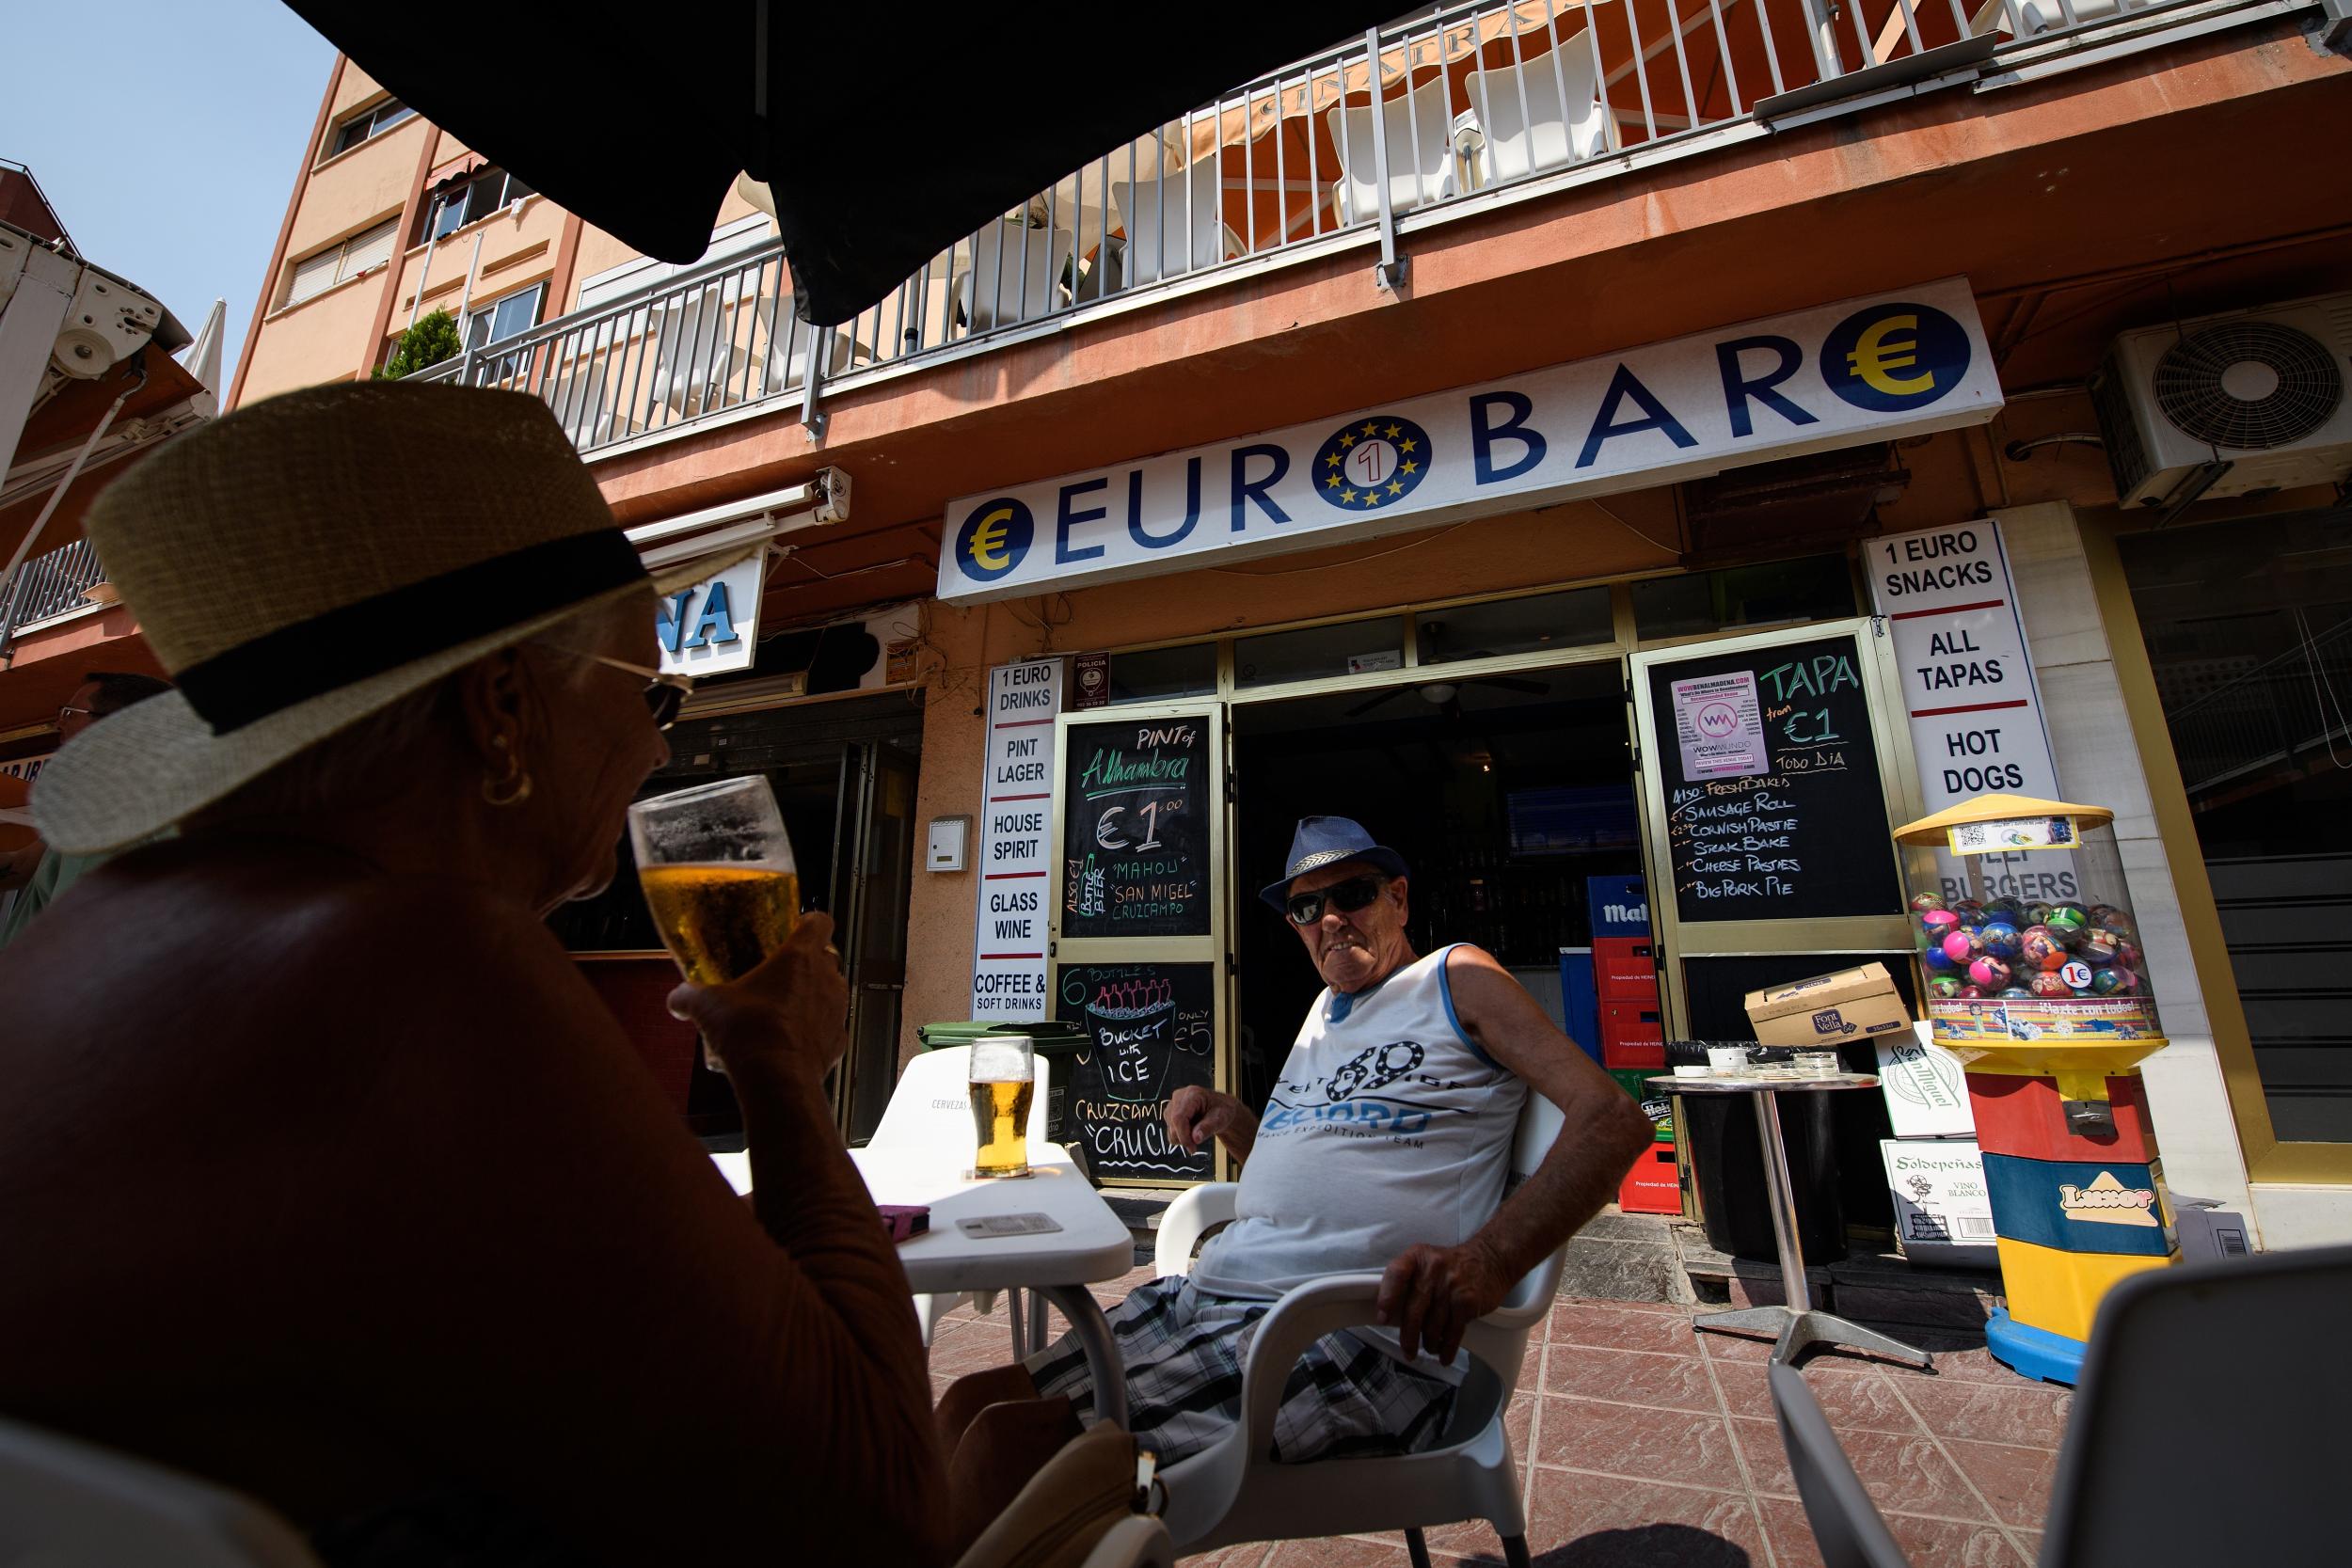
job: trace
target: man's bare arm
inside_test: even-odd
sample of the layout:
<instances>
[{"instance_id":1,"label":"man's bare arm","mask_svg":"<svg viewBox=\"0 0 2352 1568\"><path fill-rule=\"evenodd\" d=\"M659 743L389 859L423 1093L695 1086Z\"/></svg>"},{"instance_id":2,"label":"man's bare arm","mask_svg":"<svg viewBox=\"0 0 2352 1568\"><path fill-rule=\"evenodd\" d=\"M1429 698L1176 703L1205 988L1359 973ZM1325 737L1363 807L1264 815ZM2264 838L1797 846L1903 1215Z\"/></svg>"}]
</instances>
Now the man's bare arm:
<instances>
[{"instance_id":1,"label":"man's bare arm","mask_svg":"<svg viewBox=\"0 0 2352 1568\"><path fill-rule=\"evenodd\" d=\"M0 855L0 894L16 890L27 885L45 852L45 843L38 837L16 850Z\"/></svg>"},{"instance_id":2,"label":"man's bare arm","mask_svg":"<svg viewBox=\"0 0 2352 1568\"><path fill-rule=\"evenodd\" d=\"M1380 1321L1399 1326L1401 1346L1409 1355L1422 1344L1449 1365L1467 1324L1495 1309L1515 1283L1613 1200L1625 1174L1653 1135L1648 1120L1636 1104L1550 1022L1536 1003L1490 955L1467 945L1448 954L1446 973L1460 1026L1480 1049L1561 1109L1564 1129L1538 1167L1468 1242L1457 1247L1416 1246L1391 1262L1380 1291Z\"/></svg>"},{"instance_id":3,"label":"man's bare arm","mask_svg":"<svg viewBox=\"0 0 2352 1568\"><path fill-rule=\"evenodd\" d=\"M1221 1142L1235 1161L1246 1159L1253 1148L1259 1118L1234 1096L1200 1085L1184 1085L1171 1096L1164 1117L1171 1140L1188 1152L1195 1151L1211 1136Z\"/></svg>"}]
</instances>

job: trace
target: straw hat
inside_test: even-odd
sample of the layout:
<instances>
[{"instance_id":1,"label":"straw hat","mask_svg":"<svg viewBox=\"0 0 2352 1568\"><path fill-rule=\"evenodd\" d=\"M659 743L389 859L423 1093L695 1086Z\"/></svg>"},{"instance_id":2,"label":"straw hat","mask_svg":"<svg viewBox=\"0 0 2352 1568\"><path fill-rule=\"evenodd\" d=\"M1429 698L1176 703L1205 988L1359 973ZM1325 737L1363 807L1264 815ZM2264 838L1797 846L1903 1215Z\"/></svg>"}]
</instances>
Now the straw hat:
<instances>
[{"instance_id":1,"label":"straw hat","mask_svg":"<svg viewBox=\"0 0 2352 1568\"><path fill-rule=\"evenodd\" d=\"M211 423L135 466L92 503L86 531L177 689L106 717L72 741L43 769L32 808L43 838L62 852L96 852L135 842L230 794L301 751L479 657L524 641L592 606L636 594L651 601L656 587L549 408L528 393L379 381L325 386L275 397ZM701 562L676 575L690 582L711 570Z\"/></svg>"}]
</instances>

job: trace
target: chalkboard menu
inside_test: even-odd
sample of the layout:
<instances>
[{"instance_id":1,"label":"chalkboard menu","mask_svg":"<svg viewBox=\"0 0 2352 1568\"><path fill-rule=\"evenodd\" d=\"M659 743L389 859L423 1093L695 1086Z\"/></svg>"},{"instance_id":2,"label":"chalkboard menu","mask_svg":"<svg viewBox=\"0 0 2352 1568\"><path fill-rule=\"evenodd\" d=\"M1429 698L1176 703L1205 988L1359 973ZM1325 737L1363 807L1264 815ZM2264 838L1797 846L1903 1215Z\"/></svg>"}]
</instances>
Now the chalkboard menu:
<instances>
[{"instance_id":1,"label":"chalkboard menu","mask_svg":"<svg viewBox=\"0 0 2352 1568\"><path fill-rule=\"evenodd\" d=\"M1061 791L1065 867L1059 934L1064 939L1204 936L1210 933L1210 832L1215 806L1208 726L1197 718L1103 721L1069 727Z\"/></svg>"},{"instance_id":2,"label":"chalkboard menu","mask_svg":"<svg viewBox=\"0 0 2352 1568\"><path fill-rule=\"evenodd\" d=\"M1083 1026L1089 1040L1071 1062L1065 1103L1071 1132L1084 1144L1097 1180L1154 1182L1210 1180L1214 1173L1211 1148L1189 1154L1168 1140L1164 1118L1168 1099L1187 1083L1213 1087L1215 1053L1215 964L1203 963L1065 965L1058 971L1058 1017Z\"/></svg>"},{"instance_id":3,"label":"chalkboard menu","mask_svg":"<svg viewBox=\"0 0 2352 1568\"><path fill-rule=\"evenodd\" d=\"M1898 913L1902 906L1860 657L1852 633L1658 664L1648 670L1648 688L1677 911L1681 922L1834 918Z\"/></svg>"}]
</instances>

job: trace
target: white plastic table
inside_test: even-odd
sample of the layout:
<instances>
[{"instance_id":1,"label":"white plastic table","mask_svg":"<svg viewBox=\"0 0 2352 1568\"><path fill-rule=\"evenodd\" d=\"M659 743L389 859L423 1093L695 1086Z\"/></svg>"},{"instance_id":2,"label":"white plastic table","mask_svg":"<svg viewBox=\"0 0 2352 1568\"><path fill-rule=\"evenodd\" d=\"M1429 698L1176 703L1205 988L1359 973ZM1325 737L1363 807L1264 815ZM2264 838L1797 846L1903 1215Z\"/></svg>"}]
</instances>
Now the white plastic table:
<instances>
[{"instance_id":1,"label":"white plastic table","mask_svg":"<svg viewBox=\"0 0 2352 1568\"><path fill-rule=\"evenodd\" d=\"M876 1203L930 1206L930 1229L896 1248L912 1291L922 1294L1033 1289L1061 1308L1085 1351L1093 1378L1097 1416L1124 1426L1128 1418L1123 1362L1089 1285L1122 1275L1134 1267L1133 1238L1121 1220L1057 1146L1032 1144L1032 1175L1020 1179L977 1179L966 1174L971 1150L960 1148L952 1156L930 1149L854 1149L850 1152ZM958 1227L958 1220L1032 1212L1047 1214L1063 1227L1052 1233L982 1239L968 1236ZM739 1192L749 1191L747 1156L723 1153L713 1158Z\"/></svg>"}]
</instances>

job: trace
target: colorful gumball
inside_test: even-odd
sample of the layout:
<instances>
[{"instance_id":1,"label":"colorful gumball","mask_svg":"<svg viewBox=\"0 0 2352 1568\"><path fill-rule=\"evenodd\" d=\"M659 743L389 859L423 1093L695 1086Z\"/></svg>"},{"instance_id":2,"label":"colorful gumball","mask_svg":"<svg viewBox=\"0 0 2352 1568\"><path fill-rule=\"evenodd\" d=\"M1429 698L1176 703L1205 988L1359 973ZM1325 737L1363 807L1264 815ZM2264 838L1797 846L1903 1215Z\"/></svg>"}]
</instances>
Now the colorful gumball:
<instances>
[{"instance_id":1,"label":"colorful gumball","mask_svg":"<svg viewBox=\"0 0 2352 1568\"><path fill-rule=\"evenodd\" d=\"M1940 943L1944 937L1960 926L1959 916L1947 910L1937 909L1920 912L1919 922L1931 943Z\"/></svg>"},{"instance_id":2,"label":"colorful gumball","mask_svg":"<svg viewBox=\"0 0 2352 1568\"><path fill-rule=\"evenodd\" d=\"M1938 1000L1950 1000L1958 998L1965 988L1964 983L1956 974L1939 974L1931 977L1928 984L1931 996Z\"/></svg>"},{"instance_id":3,"label":"colorful gumball","mask_svg":"<svg viewBox=\"0 0 2352 1568\"><path fill-rule=\"evenodd\" d=\"M1949 931L1943 940L1942 946L1945 955L1957 965L1967 965L1983 955L1983 944L1979 933L1972 929L1962 928Z\"/></svg>"},{"instance_id":4,"label":"colorful gumball","mask_svg":"<svg viewBox=\"0 0 2352 1568\"><path fill-rule=\"evenodd\" d=\"M1957 998L1964 1000L1977 1000L1985 998L1986 992L1979 987L1971 984L1963 986L1957 993Z\"/></svg>"},{"instance_id":5,"label":"colorful gumball","mask_svg":"<svg viewBox=\"0 0 2352 1568\"><path fill-rule=\"evenodd\" d=\"M2066 960L2066 952L2063 945L2046 927L2037 925L2026 928L2020 935L2020 957L2027 966L2042 969L2055 969Z\"/></svg>"},{"instance_id":6,"label":"colorful gumball","mask_svg":"<svg viewBox=\"0 0 2352 1568\"><path fill-rule=\"evenodd\" d=\"M1977 900L1963 900L1951 906L1952 911L1959 916L1963 928L1973 929L1981 927L1988 918L1984 906Z\"/></svg>"},{"instance_id":7,"label":"colorful gumball","mask_svg":"<svg viewBox=\"0 0 2352 1568\"><path fill-rule=\"evenodd\" d=\"M2109 918L2121 913L2115 906L2102 902L2090 905L2085 912L2092 925L2105 925Z\"/></svg>"},{"instance_id":8,"label":"colorful gumball","mask_svg":"<svg viewBox=\"0 0 2352 1568\"><path fill-rule=\"evenodd\" d=\"M2079 904L2062 903L2052 907L2043 924L2065 944L2072 946L2089 924L2087 913Z\"/></svg>"},{"instance_id":9,"label":"colorful gumball","mask_svg":"<svg viewBox=\"0 0 2352 1568\"><path fill-rule=\"evenodd\" d=\"M2095 968L2110 965L2116 960L2122 944L2112 932L2095 927L2085 931L2076 947L2076 955L2084 961Z\"/></svg>"},{"instance_id":10,"label":"colorful gumball","mask_svg":"<svg viewBox=\"0 0 2352 1568\"><path fill-rule=\"evenodd\" d=\"M1988 954L1975 959L1969 966L1968 973L1971 983L1987 993L1994 993L2007 988L2010 983L2012 973L2010 966L2001 958Z\"/></svg>"},{"instance_id":11,"label":"colorful gumball","mask_svg":"<svg viewBox=\"0 0 2352 1568\"><path fill-rule=\"evenodd\" d=\"M2018 925L2023 923L2024 908L2015 898L2004 896L1987 902L1984 907L1988 922L1997 920Z\"/></svg>"},{"instance_id":12,"label":"colorful gumball","mask_svg":"<svg viewBox=\"0 0 2352 1568\"><path fill-rule=\"evenodd\" d=\"M2012 985L2001 990L1997 995L2002 999L2030 999L2034 992L2024 987Z\"/></svg>"},{"instance_id":13,"label":"colorful gumball","mask_svg":"<svg viewBox=\"0 0 2352 1568\"><path fill-rule=\"evenodd\" d=\"M2090 989L2095 995L2106 996L2127 992L2135 989L2135 977L2129 970L2113 967L2098 969L2093 973Z\"/></svg>"},{"instance_id":14,"label":"colorful gumball","mask_svg":"<svg viewBox=\"0 0 2352 1568\"><path fill-rule=\"evenodd\" d=\"M2028 990L2033 996L2043 999L2072 997L2074 990L2058 971L2042 971L2034 974L2029 981Z\"/></svg>"},{"instance_id":15,"label":"colorful gumball","mask_svg":"<svg viewBox=\"0 0 2352 1568\"><path fill-rule=\"evenodd\" d=\"M1954 960L1945 952L1940 942L1932 942L1921 951L1920 957L1923 966L1931 975L1949 974L1955 973L1958 967Z\"/></svg>"},{"instance_id":16,"label":"colorful gumball","mask_svg":"<svg viewBox=\"0 0 2352 1568\"><path fill-rule=\"evenodd\" d=\"M2005 920L1990 920L1979 933L1987 953L2005 959L2017 958L2021 952L2021 934L2015 926Z\"/></svg>"},{"instance_id":17,"label":"colorful gumball","mask_svg":"<svg viewBox=\"0 0 2352 1568\"><path fill-rule=\"evenodd\" d=\"M2137 942L2137 933L2130 922L2119 914L2096 923L2099 927L2112 934L2122 942L2129 943Z\"/></svg>"},{"instance_id":18,"label":"colorful gumball","mask_svg":"<svg viewBox=\"0 0 2352 1568\"><path fill-rule=\"evenodd\" d=\"M2069 960L2058 973L2059 976L2072 990L2078 993L2087 993L2090 988L2093 972L2090 966L2077 958Z\"/></svg>"},{"instance_id":19,"label":"colorful gumball","mask_svg":"<svg viewBox=\"0 0 2352 1568\"><path fill-rule=\"evenodd\" d=\"M1923 914L1931 911L1944 911L1947 903L1941 895L1931 892L1924 892L1912 896L1909 907L1916 913Z\"/></svg>"},{"instance_id":20,"label":"colorful gumball","mask_svg":"<svg viewBox=\"0 0 2352 1568\"><path fill-rule=\"evenodd\" d=\"M2136 972L2141 971L2144 967L2141 951L2128 941L2120 941L2114 963L2116 967Z\"/></svg>"},{"instance_id":21,"label":"colorful gumball","mask_svg":"<svg viewBox=\"0 0 2352 1568\"><path fill-rule=\"evenodd\" d=\"M2024 911L2024 924L2031 926L2045 925L2051 907L2048 903L2037 901L2026 906Z\"/></svg>"}]
</instances>

